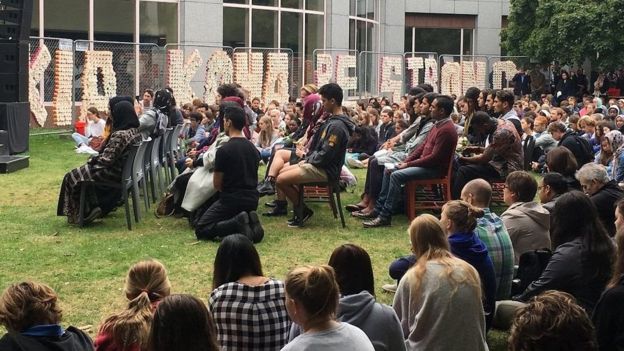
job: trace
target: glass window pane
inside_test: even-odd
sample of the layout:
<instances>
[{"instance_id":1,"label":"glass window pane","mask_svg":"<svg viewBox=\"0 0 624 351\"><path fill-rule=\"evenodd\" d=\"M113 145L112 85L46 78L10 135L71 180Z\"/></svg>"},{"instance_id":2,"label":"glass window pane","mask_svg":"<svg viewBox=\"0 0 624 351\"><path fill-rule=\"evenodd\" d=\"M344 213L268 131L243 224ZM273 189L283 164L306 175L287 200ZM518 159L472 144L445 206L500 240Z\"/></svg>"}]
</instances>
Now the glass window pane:
<instances>
[{"instance_id":1,"label":"glass window pane","mask_svg":"<svg viewBox=\"0 0 624 351\"><path fill-rule=\"evenodd\" d=\"M306 0L306 9L309 10L319 11L323 11L325 10L324 6L325 4L325 0Z\"/></svg>"},{"instance_id":2,"label":"glass window pane","mask_svg":"<svg viewBox=\"0 0 624 351\"><path fill-rule=\"evenodd\" d=\"M224 7L223 12L223 45L234 47L244 47L248 46L247 34L248 34L248 9Z\"/></svg>"},{"instance_id":3,"label":"glass window pane","mask_svg":"<svg viewBox=\"0 0 624 351\"><path fill-rule=\"evenodd\" d=\"M404 51L407 52L412 52L412 27L406 27L405 30L405 36Z\"/></svg>"},{"instance_id":4,"label":"glass window pane","mask_svg":"<svg viewBox=\"0 0 624 351\"><path fill-rule=\"evenodd\" d=\"M302 9L303 7L303 0L282 0L281 4L283 8L284 7L291 8Z\"/></svg>"},{"instance_id":5,"label":"glass window pane","mask_svg":"<svg viewBox=\"0 0 624 351\"><path fill-rule=\"evenodd\" d=\"M368 0L356 0L356 16L365 18L366 16L366 1Z\"/></svg>"},{"instance_id":6,"label":"glass window pane","mask_svg":"<svg viewBox=\"0 0 624 351\"><path fill-rule=\"evenodd\" d=\"M367 39L366 22L362 21L356 21L357 34L357 38L356 49L359 51L366 51L367 49Z\"/></svg>"},{"instance_id":7,"label":"glass window pane","mask_svg":"<svg viewBox=\"0 0 624 351\"><path fill-rule=\"evenodd\" d=\"M358 0L350 0L349 11L349 15L351 16L355 16L356 14L356 1Z\"/></svg>"},{"instance_id":8,"label":"glass window pane","mask_svg":"<svg viewBox=\"0 0 624 351\"><path fill-rule=\"evenodd\" d=\"M281 33L281 47L292 49L295 54L303 52L303 41L302 43L303 35L303 15L300 13L282 12Z\"/></svg>"},{"instance_id":9,"label":"glass window pane","mask_svg":"<svg viewBox=\"0 0 624 351\"><path fill-rule=\"evenodd\" d=\"M94 40L111 41L134 42L135 5L134 2L123 0L94 0ZM73 19L66 22L72 22L74 17L66 17ZM43 25L47 26L47 22ZM48 7L46 2L46 8Z\"/></svg>"},{"instance_id":10,"label":"glass window pane","mask_svg":"<svg viewBox=\"0 0 624 351\"><path fill-rule=\"evenodd\" d=\"M466 55L472 55L472 38L473 30L471 29L464 29L464 42L463 47L464 51L463 54Z\"/></svg>"},{"instance_id":11,"label":"glass window pane","mask_svg":"<svg viewBox=\"0 0 624 351\"><path fill-rule=\"evenodd\" d=\"M277 0L252 0L252 4L254 5L269 6L277 6Z\"/></svg>"},{"instance_id":12,"label":"glass window pane","mask_svg":"<svg viewBox=\"0 0 624 351\"><path fill-rule=\"evenodd\" d=\"M356 37L357 33L356 26L356 20L350 18L349 23L349 50L353 50L357 49L356 44Z\"/></svg>"},{"instance_id":13,"label":"glass window pane","mask_svg":"<svg viewBox=\"0 0 624 351\"><path fill-rule=\"evenodd\" d=\"M46 37L56 37L72 39L88 39L89 17L88 1L82 0L46 0L44 8L44 28Z\"/></svg>"},{"instance_id":14,"label":"glass window pane","mask_svg":"<svg viewBox=\"0 0 624 351\"><path fill-rule=\"evenodd\" d=\"M378 7L377 4L378 0L367 0L367 4L366 17L373 20L376 19L376 12Z\"/></svg>"},{"instance_id":15,"label":"glass window pane","mask_svg":"<svg viewBox=\"0 0 624 351\"><path fill-rule=\"evenodd\" d=\"M460 51L460 29L445 29L423 28L416 28L415 39L415 47L417 52L436 52L439 54L446 54L457 55Z\"/></svg>"},{"instance_id":16,"label":"glass window pane","mask_svg":"<svg viewBox=\"0 0 624 351\"><path fill-rule=\"evenodd\" d=\"M229 3L244 4L248 4L249 2L249 0L223 0L224 3Z\"/></svg>"},{"instance_id":17,"label":"glass window pane","mask_svg":"<svg viewBox=\"0 0 624 351\"><path fill-rule=\"evenodd\" d=\"M277 46L277 12L265 10L253 10L252 19L252 47L260 47L273 48Z\"/></svg>"},{"instance_id":18,"label":"glass window pane","mask_svg":"<svg viewBox=\"0 0 624 351\"><path fill-rule=\"evenodd\" d=\"M33 11L31 23L31 28L30 35L33 36L39 36L39 1L37 0L33 0Z\"/></svg>"},{"instance_id":19,"label":"glass window pane","mask_svg":"<svg viewBox=\"0 0 624 351\"><path fill-rule=\"evenodd\" d=\"M177 3L145 2L140 2L140 43L155 43L162 46L173 43L177 43L178 39L178 14Z\"/></svg>"},{"instance_id":20,"label":"glass window pane","mask_svg":"<svg viewBox=\"0 0 624 351\"><path fill-rule=\"evenodd\" d=\"M324 48L324 15L306 14L306 45L305 60L310 63L311 67L313 60L313 56L314 50ZM309 72L305 78L307 83L310 83L314 81L314 78L312 72Z\"/></svg>"}]
</instances>

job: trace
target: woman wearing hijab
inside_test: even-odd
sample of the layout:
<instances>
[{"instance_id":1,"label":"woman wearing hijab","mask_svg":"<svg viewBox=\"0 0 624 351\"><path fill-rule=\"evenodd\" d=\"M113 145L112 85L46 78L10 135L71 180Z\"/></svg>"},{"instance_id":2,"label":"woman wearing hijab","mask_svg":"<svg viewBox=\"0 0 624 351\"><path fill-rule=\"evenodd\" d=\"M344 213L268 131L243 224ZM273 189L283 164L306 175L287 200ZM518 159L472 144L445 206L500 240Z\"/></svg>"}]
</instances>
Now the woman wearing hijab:
<instances>
[{"instance_id":1,"label":"woman wearing hijab","mask_svg":"<svg viewBox=\"0 0 624 351\"><path fill-rule=\"evenodd\" d=\"M605 134L601 143L601 150L596 157L596 162L606 166L609 177L619 183L620 182L624 181L624 137L618 130L612 130Z\"/></svg>"},{"instance_id":2,"label":"woman wearing hijab","mask_svg":"<svg viewBox=\"0 0 624 351\"><path fill-rule=\"evenodd\" d=\"M86 164L70 171L65 176L62 183L57 210L57 216L67 216L69 224L78 224L78 218L80 194L80 182L87 181L103 181L117 183L121 181L121 174L126 156L125 151L129 145L140 142L141 137L138 132L139 122L132 103L124 99L115 99L109 104L111 108L112 128L110 136L103 143L102 150L100 154L89 159ZM109 212L114 208L120 197L120 191L115 191L110 188L102 189L95 187L88 187L85 208L85 223L89 223L100 216Z\"/></svg>"}]
</instances>

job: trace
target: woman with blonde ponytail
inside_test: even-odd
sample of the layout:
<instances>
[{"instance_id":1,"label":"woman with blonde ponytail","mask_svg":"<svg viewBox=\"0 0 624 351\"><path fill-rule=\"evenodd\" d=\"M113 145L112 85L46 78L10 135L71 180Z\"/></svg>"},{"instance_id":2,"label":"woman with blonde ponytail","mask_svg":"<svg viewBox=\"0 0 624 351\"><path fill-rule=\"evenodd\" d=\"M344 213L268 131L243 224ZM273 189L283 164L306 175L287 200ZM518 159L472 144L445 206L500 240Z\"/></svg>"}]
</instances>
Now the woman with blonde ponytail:
<instances>
[{"instance_id":1,"label":"woman with blonde ponytail","mask_svg":"<svg viewBox=\"0 0 624 351\"><path fill-rule=\"evenodd\" d=\"M287 274L285 283L286 297L286 307L291 320L300 326L303 333L292 340L281 351L288 351L324 350L329 351L374 351L373 345L362 330L349 324L336 321L336 315L339 302L339 286L336 280L333 268L327 265L319 266L306 266L295 268Z\"/></svg>"},{"instance_id":2,"label":"woman with blonde ponytail","mask_svg":"<svg viewBox=\"0 0 624 351\"><path fill-rule=\"evenodd\" d=\"M480 277L483 296L483 303L486 319L486 330L489 330L494 315L496 298L496 278L493 264L485 245L480 239L475 231L477 223L477 218L483 217L484 211L464 201L458 200L447 202L443 207L440 222L448 237L451 253L455 256L465 261L477 270Z\"/></svg>"},{"instance_id":3,"label":"woman with blonde ponytail","mask_svg":"<svg viewBox=\"0 0 624 351\"><path fill-rule=\"evenodd\" d=\"M156 260L148 260L136 263L128 271L125 287L125 295L129 302L127 308L123 311L107 318L100 327L95 342L96 351L142 351L147 349L149 333L155 308L159 302L170 294L170 283L164 265Z\"/></svg>"},{"instance_id":4,"label":"woman with blonde ponytail","mask_svg":"<svg viewBox=\"0 0 624 351\"><path fill-rule=\"evenodd\" d=\"M476 351L487 350L480 284L477 271L466 262L453 256L449 249L449 245L440 222L433 216L425 214L414 219L408 230L413 252L418 259L401 280L394 298L393 307L401 323L407 350L472 350Z\"/></svg>"}]
</instances>

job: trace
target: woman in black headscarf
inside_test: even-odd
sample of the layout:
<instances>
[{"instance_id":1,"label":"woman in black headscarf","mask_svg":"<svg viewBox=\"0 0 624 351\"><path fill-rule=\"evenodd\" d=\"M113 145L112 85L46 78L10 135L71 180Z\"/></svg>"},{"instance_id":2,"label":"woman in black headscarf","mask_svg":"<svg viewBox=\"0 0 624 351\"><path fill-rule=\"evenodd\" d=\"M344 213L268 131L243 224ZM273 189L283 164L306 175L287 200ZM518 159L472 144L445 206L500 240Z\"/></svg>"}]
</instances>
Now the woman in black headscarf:
<instances>
[{"instance_id":1,"label":"woman in black headscarf","mask_svg":"<svg viewBox=\"0 0 624 351\"><path fill-rule=\"evenodd\" d=\"M57 216L67 216L69 223L74 224L78 223L78 218L80 194L80 181L101 181L119 183L126 155L125 151L129 145L140 142L141 138L137 130L139 123L133 104L125 99L113 98L110 104L112 123L111 135L104 141L101 153L89 159L86 164L70 171L65 176L62 183L57 210ZM102 189L95 187L88 187L85 208L85 223L90 222L113 209L120 198L120 190L115 190L110 188Z\"/></svg>"}]
</instances>

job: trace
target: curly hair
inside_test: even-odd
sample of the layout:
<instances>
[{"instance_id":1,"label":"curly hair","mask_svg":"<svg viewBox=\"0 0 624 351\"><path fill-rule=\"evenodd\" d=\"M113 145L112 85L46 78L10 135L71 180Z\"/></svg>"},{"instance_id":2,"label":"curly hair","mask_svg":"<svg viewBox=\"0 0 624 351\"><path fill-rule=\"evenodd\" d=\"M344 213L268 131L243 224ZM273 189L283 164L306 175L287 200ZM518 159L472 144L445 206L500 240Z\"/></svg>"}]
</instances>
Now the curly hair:
<instances>
[{"instance_id":1,"label":"curly hair","mask_svg":"<svg viewBox=\"0 0 624 351\"><path fill-rule=\"evenodd\" d=\"M58 297L54 290L47 285L30 281L24 281L10 286L5 290L0 298L0 325L3 325L9 332L20 332L30 327L45 324L56 324L60 323L62 316L62 310L57 306Z\"/></svg>"},{"instance_id":2,"label":"curly hair","mask_svg":"<svg viewBox=\"0 0 624 351\"><path fill-rule=\"evenodd\" d=\"M517 311L511 329L508 341L510 351L556 351L560 350L573 351L587 351L598 350L594 329L590 320L584 309L578 305L572 295L559 291L549 290L531 299L528 304Z\"/></svg>"}]
</instances>

